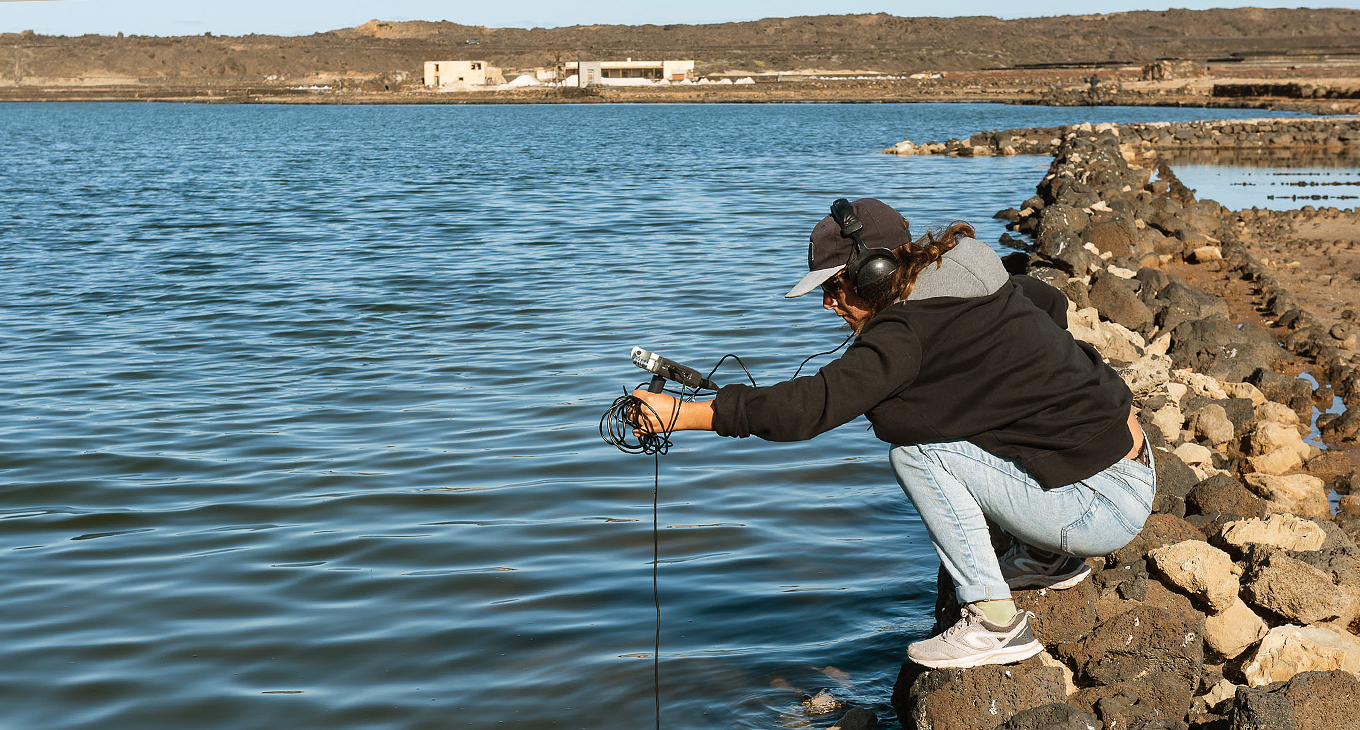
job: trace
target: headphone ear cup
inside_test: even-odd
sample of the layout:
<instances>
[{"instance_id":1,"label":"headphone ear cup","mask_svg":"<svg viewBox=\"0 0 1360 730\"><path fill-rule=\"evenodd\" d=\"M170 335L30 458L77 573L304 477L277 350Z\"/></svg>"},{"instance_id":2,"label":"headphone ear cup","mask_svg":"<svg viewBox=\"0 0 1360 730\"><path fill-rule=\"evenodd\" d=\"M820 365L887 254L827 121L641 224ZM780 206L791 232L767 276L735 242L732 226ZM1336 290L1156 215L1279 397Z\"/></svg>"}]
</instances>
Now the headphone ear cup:
<instances>
[{"instance_id":1,"label":"headphone ear cup","mask_svg":"<svg viewBox=\"0 0 1360 730\"><path fill-rule=\"evenodd\" d=\"M898 264L896 257L888 249L869 249L852 262L853 266L847 265L847 278L852 284L857 295L871 302L876 302L884 297L890 290Z\"/></svg>"}]
</instances>

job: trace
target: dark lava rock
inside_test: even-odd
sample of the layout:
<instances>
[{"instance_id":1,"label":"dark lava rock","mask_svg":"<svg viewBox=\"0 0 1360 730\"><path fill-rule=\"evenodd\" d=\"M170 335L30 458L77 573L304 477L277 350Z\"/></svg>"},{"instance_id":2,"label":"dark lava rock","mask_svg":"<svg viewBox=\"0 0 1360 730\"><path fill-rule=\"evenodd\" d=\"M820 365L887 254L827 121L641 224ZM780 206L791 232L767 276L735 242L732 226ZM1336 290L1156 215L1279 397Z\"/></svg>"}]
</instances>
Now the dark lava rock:
<instances>
[{"instance_id":1,"label":"dark lava rock","mask_svg":"<svg viewBox=\"0 0 1360 730\"><path fill-rule=\"evenodd\" d=\"M1079 235L1090 225L1090 217L1085 211L1065 204L1057 204L1048 206L1039 212L1039 224L1036 234L1036 238L1041 246L1055 234L1064 232ZM1082 242L1078 239L1078 247L1082 247Z\"/></svg>"},{"instance_id":2,"label":"dark lava rock","mask_svg":"<svg viewBox=\"0 0 1360 730\"><path fill-rule=\"evenodd\" d=\"M1142 530L1130 543L1107 556L1107 565L1112 568L1135 562L1145 558L1150 551L1165 545L1174 544L1188 540L1203 540L1203 534L1193 525L1174 515L1155 513L1149 516Z\"/></svg>"},{"instance_id":3,"label":"dark lava rock","mask_svg":"<svg viewBox=\"0 0 1360 730\"><path fill-rule=\"evenodd\" d=\"M1019 712L1001 726L998 730L1101 730L1103 723L1093 714L1064 703L1051 703Z\"/></svg>"},{"instance_id":4,"label":"dark lava rock","mask_svg":"<svg viewBox=\"0 0 1360 730\"><path fill-rule=\"evenodd\" d=\"M1291 703L1283 696L1240 685L1235 692L1230 713L1232 730L1297 730L1296 719Z\"/></svg>"},{"instance_id":5,"label":"dark lava rock","mask_svg":"<svg viewBox=\"0 0 1360 730\"><path fill-rule=\"evenodd\" d=\"M1245 326L1240 328L1220 312L1201 319L1183 322L1172 330L1171 346L1168 352L1171 356L1175 367L1186 368L1211 375L1221 380L1241 382L1264 366L1288 360L1286 353L1269 334Z\"/></svg>"},{"instance_id":6,"label":"dark lava rock","mask_svg":"<svg viewBox=\"0 0 1360 730\"><path fill-rule=\"evenodd\" d=\"M833 730L872 730L877 727L877 717L869 710L862 708L852 708L833 725Z\"/></svg>"},{"instance_id":7,"label":"dark lava rock","mask_svg":"<svg viewBox=\"0 0 1360 730\"><path fill-rule=\"evenodd\" d=\"M925 670L910 663L904 666L894 690L893 703L900 717L911 721L918 730L991 730L1021 711L1043 705L1063 702L1066 698L1061 669L1043 666L1036 657L1016 665L992 665L960 670Z\"/></svg>"},{"instance_id":8,"label":"dark lava rock","mask_svg":"<svg viewBox=\"0 0 1360 730\"><path fill-rule=\"evenodd\" d=\"M1131 222L1124 220L1113 220L1106 222L1093 224L1085 231L1084 238L1095 246L1102 252L1110 252L1116 257L1128 258L1133 256L1136 237L1136 230Z\"/></svg>"},{"instance_id":9,"label":"dark lava rock","mask_svg":"<svg viewBox=\"0 0 1360 730\"><path fill-rule=\"evenodd\" d=\"M1203 633L1205 616L1194 609L1167 609L1146 605L1140 605L1098 624L1090 635L1078 642L1060 645L1057 649L1059 657L1075 668L1076 675L1084 681L1100 684L1113 684L1142 678L1153 672L1160 672L1172 676L1190 692L1197 688L1204 657Z\"/></svg>"},{"instance_id":10,"label":"dark lava rock","mask_svg":"<svg viewBox=\"0 0 1360 730\"><path fill-rule=\"evenodd\" d=\"M1256 495L1235 479L1225 474L1219 474L1210 477L1195 485L1186 497L1187 509L1202 515L1210 515L1216 512L1234 514L1242 518L1264 518L1266 514L1266 501Z\"/></svg>"},{"instance_id":11,"label":"dark lava rock","mask_svg":"<svg viewBox=\"0 0 1360 730\"><path fill-rule=\"evenodd\" d=\"M1047 647L1078 640L1088 634L1095 624L1094 606L1097 596L1096 588L1092 580L1086 580L1066 590L1018 590L1012 592L1017 609L1031 612L1033 616L1030 621L1031 628L1038 640Z\"/></svg>"},{"instance_id":12,"label":"dark lava rock","mask_svg":"<svg viewBox=\"0 0 1360 730\"><path fill-rule=\"evenodd\" d=\"M1294 378L1277 373L1263 366L1249 375L1246 382L1256 386L1268 400L1289 405L1299 412L1302 419L1310 419L1312 408L1312 384L1301 378ZM1296 406L1302 400L1304 408Z\"/></svg>"},{"instance_id":13,"label":"dark lava rock","mask_svg":"<svg viewBox=\"0 0 1360 730\"><path fill-rule=\"evenodd\" d=\"M1059 230L1051 233L1039 241L1035 253L1039 259L1076 276L1084 276L1093 268L1098 268L1102 260L1085 248L1079 236L1075 232Z\"/></svg>"},{"instance_id":14,"label":"dark lava rock","mask_svg":"<svg viewBox=\"0 0 1360 730\"><path fill-rule=\"evenodd\" d=\"M1213 401L1223 407L1234 428L1234 437L1239 439L1245 436L1254 429L1256 422L1253 402L1248 398L1229 398L1229 399Z\"/></svg>"},{"instance_id":15,"label":"dark lava rock","mask_svg":"<svg viewBox=\"0 0 1360 730\"><path fill-rule=\"evenodd\" d=\"M1162 330L1173 330L1182 323L1201 319L1215 313L1222 314L1226 317L1230 313L1226 301L1209 295L1198 288L1190 285L1178 277L1174 277L1156 293L1156 298L1168 302L1159 317L1157 323Z\"/></svg>"},{"instance_id":16,"label":"dark lava rock","mask_svg":"<svg viewBox=\"0 0 1360 730\"><path fill-rule=\"evenodd\" d=\"M1179 457L1169 450L1159 449L1154 452L1154 465L1157 484L1156 488L1159 495L1166 494L1183 500L1193 487L1199 483L1200 479Z\"/></svg>"},{"instance_id":17,"label":"dark lava rock","mask_svg":"<svg viewBox=\"0 0 1360 730\"><path fill-rule=\"evenodd\" d=\"M1146 727L1145 723L1161 720L1184 720L1192 704L1192 691L1178 676L1154 672L1133 681L1081 689L1068 700L1078 707L1095 711L1107 726L1113 728Z\"/></svg>"},{"instance_id":18,"label":"dark lava rock","mask_svg":"<svg viewBox=\"0 0 1360 730\"><path fill-rule=\"evenodd\" d=\"M1339 416L1328 421L1321 429L1321 435L1324 440L1337 443L1344 441L1353 441L1360 440L1360 414L1349 408Z\"/></svg>"},{"instance_id":19,"label":"dark lava rock","mask_svg":"<svg viewBox=\"0 0 1360 730\"><path fill-rule=\"evenodd\" d=\"M1360 680L1345 671L1336 670L1326 672L1318 671L1301 673L1294 676L1280 692L1292 708L1297 726L1300 730L1316 728L1330 730L1360 730Z\"/></svg>"},{"instance_id":20,"label":"dark lava rock","mask_svg":"<svg viewBox=\"0 0 1360 730\"><path fill-rule=\"evenodd\" d=\"M1153 313L1144 302L1139 299L1133 284L1113 274L1106 272L1096 278L1089 292L1090 303L1098 309L1103 317L1136 332L1146 332L1153 326Z\"/></svg>"}]
</instances>

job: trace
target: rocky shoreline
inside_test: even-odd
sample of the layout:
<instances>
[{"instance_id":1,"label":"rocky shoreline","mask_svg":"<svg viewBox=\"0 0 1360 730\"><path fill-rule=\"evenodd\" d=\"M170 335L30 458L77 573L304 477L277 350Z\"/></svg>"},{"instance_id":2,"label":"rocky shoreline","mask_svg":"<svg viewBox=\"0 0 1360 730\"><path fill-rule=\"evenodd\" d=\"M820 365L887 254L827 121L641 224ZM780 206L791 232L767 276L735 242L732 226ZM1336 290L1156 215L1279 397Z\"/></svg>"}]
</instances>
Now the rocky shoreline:
<instances>
[{"instance_id":1,"label":"rocky shoreline","mask_svg":"<svg viewBox=\"0 0 1360 730\"><path fill-rule=\"evenodd\" d=\"M1107 557L1088 560L1093 576L1072 589L1015 592L1046 652L1020 664L960 670L928 670L905 663L891 700L904 728L1059 730L1360 728L1360 496L1352 454L1359 429L1353 411L1360 397L1354 309L1316 315L1283 283L1278 263L1257 255L1263 239L1283 246L1298 220L1357 220L1355 210L1228 211L1212 201L1198 199L1177 180L1161 155L1176 147L1231 148L1296 144L1340 153L1360 146L1360 120L1330 119L1090 126L981 133L968 140L909 146L908 154L1053 154L1054 159L1035 196L997 215L1033 239L1005 258L1008 268L1049 282L1069 296L1069 331L1097 346L1133 389L1138 417L1153 447L1159 486L1153 514L1136 540ZM952 587L942 570L936 631L957 620ZM1352 239L1319 240L1314 248L1350 252L1357 243ZM869 714L857 709L836 727L873 727ZM1347 279L1349 297L1360 287Z\"/></svg>"}]
</instances>

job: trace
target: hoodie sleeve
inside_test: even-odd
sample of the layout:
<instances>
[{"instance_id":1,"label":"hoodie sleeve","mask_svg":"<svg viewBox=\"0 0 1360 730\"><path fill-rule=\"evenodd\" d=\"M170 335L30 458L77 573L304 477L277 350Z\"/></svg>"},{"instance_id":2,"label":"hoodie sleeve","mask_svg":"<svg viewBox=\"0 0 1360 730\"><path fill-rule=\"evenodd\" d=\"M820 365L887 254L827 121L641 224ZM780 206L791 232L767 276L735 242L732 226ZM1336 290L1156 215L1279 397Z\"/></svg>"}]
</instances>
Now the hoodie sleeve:
<instances>
[{"instance_id":1,"label":"hoodie sleeve","mask_svg":"<svg viewBox=\"0 0 1360 730\"><path fill-rule=\"evenodd\" d=\"M736 437L756 436L769 441L793 441L806 440L852 420L910 385L920 371L921 347L916 335L901 321L886 321L870 327L841 357L825 366L815 374L763 387L731 385L719 389L715 401L714 430L721 435Z\"/></svg>"},{"instance_id":2,"label":"hoodie sleeve","mask_svg":"<svg viewBox=\"0 0 1360 730\"><path fill-rule=\"evenodd\" d=\"M1039 280L1027 275L1016 275L1011 280L1031 302L1044 311L1063 329L1067 329L1067 309L1068 301L1065 295L1059 290Z\"/></svg>"}]
</instances>

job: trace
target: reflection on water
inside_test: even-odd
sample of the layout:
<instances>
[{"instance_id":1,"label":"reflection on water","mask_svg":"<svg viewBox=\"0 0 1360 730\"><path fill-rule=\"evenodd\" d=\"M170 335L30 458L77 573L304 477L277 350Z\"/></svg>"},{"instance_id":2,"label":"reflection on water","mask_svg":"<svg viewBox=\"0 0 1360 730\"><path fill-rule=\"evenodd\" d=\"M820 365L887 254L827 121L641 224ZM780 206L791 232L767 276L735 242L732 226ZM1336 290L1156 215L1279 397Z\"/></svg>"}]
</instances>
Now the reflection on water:
<instances>
[{"instance_id":1,"label":"reflection on water","mask_svg":"<svg viewBox=\"0 0 1360 730\"><path fill-rule=\"evenodd\" d=\"M0 697L8 726L26 730L234 728L576 728L649 726L651 717L653 461L602 444L597 420L622 389L644 380L627 355L636 344L705 370L725 352L739 353L761 383L789 375L804 356L840 342L839 320L812 301L781 298L804 273L807 231L834 198L878 195L904 208L916 230L965 218L990 242L1005 229L991 214L1033 195L1048 158L901 158L877 152L901 137L941 139L987 128L1260 115L1249 111L939 105L656 105L357 107L0 104L1 393L0 447ZM930 627L937 558L884 462L885 450L858 422L803 444L769 444L682 433L660 467L662 690L667 728L767 728L819 688L883 714L906 644ZM743 378L735 366L718 372L719 383Z\"/></svg>"},{"instance_id":2,"label":"reflection on water","mask_svg":"<svg viewBox=\"0 0 1360 730\"><path fill-rule=\"evenodd\" d=\"M1169 153L1168 159L1177 177L1201 199L1211 199L1230 209L1237 210L1255 207L1276 210L1298 209L1304 206L1348 208L1355 207L1360 199L1360 150L1352 147L1341 150L1313 149L1271 149L1185 150Z\"/></svg>"}]
</instances>

